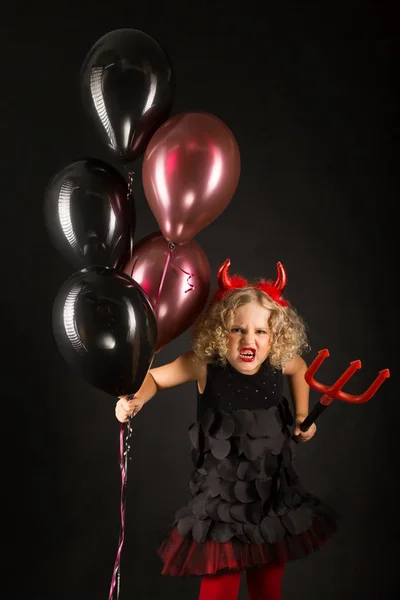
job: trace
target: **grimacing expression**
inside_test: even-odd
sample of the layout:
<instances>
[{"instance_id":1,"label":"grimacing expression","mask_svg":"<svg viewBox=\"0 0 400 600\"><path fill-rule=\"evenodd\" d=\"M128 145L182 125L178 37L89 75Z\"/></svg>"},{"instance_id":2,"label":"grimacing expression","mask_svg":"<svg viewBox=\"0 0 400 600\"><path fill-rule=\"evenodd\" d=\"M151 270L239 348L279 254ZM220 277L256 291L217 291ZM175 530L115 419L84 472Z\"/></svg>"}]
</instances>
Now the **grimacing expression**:
<instances>
[{"instance_id":1,"label":"grimacing expression","mask_svg":"<svg viewBox=\"0 0 400 600\"><path fill-rule=\"evenodd\" d=\"M271 311L265 308L258 301L252 301L239 307L234 314L228 335L226 359L236 370L244 374L252 375L258 372L261 365L267 357L271 346L271 337L268 323Z\"/></svg>"}]
</instances>

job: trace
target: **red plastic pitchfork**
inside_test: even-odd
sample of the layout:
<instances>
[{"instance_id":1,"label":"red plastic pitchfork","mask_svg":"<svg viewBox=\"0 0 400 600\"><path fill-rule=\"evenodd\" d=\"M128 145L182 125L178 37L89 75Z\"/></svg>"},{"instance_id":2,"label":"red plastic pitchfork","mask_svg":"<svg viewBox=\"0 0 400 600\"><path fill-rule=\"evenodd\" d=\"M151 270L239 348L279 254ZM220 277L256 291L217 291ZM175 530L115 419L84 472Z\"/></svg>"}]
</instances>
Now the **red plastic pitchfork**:
<instances>
[{"instance_id":1,"label":"red plastic pitchfork","mask_svg":"<svg viewBox=\"0 0 400 600\"><path fill-rule=\"evenodd\" d=\"M302 432L306 431L323 411L328 407L335 398L353 404L361 404L366 402L371 399L386 378L390 378L390 373L389 369L385 369L379 372L377 377L365 392L360 395L353 395L342 391L342 388L345 384L362 365L360 360L352 361L347 369L337 380L332 386L325 385L315 380L314 375L324 360L329 356L329 352L326 348L319 351L316 357L305 373L305 379L309 386L323 394L319 401L299 427Z\"/></svg>"}]
</instances>

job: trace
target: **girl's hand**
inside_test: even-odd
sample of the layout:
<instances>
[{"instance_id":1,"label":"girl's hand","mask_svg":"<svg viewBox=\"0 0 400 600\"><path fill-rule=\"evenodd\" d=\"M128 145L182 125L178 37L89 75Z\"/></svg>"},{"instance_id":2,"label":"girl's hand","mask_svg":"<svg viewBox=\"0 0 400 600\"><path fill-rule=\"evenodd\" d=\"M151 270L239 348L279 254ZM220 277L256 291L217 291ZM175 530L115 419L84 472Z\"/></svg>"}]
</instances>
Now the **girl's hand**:
<instances>
[{"instance_id":1,"label":"girl's hand","mask_svg":"<svg viewBox=\"0 0 400 600\"><path fill-rule=\"evenodd\" d=\"M126 423L131 416L136 416L143 406L144 402L138 397L132 396L121 396L118 400L116 404L115 410L115 414L118 421L122 423Z\"/></svg>"},{"instance_id":2,"label":"girl's hand","mask_svg":"<svg viewBox=\"0 0 400 600\"><path fill-rule=\"evenodd\" d=\"M315 423L313 423L307 431L301 432L300 427L301 423L305 420L306 416L300 415L295 416L295 428L293 434L295 438L296 442L303 443L309 441L315 434L317 430Z\"/></svg>"}]
</instances>

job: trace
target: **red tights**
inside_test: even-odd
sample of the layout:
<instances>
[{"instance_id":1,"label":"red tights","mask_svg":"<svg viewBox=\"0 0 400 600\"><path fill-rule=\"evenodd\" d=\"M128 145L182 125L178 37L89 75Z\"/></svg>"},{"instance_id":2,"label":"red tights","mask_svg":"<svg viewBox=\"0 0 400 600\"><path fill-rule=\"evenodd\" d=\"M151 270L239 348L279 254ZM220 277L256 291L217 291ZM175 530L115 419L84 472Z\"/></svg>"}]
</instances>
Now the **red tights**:
<instances>
[{"instance_id":1,"label":"red tights","mask_svg":"<svg viewBox=\"0 0 400 600\"><path fill-rule=\"evenodd\" d=\"M249 600L280 600L281 596L281 585L284 569L284 565L274 564L248 569L246 573L246 580L249 596ZM240 571L219 575L204 577L201 582L199 600L237 600L240 584Z\"/></svg>"}]
</instances>

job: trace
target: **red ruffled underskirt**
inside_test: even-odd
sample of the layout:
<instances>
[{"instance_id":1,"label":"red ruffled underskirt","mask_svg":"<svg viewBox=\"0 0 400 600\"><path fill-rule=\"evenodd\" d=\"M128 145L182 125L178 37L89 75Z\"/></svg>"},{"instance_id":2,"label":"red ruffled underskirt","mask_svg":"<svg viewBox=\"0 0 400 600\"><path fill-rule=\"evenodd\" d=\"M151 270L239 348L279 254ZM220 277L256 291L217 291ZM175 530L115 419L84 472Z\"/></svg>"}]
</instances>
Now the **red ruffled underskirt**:
<instances>
[{"instance_id":1,"label":"red ruffled underskirt","mask_svg":"<svg viewBox=\"0 0 400 600\"><path fill-rule=\"evenodd\" d=\"M194 576L213 575L219 572L241 570L268 563L282 563L304 557L318 549L331 537L332 531L326 522L316 517L310 529L300 534L286 537L282 541L272 544L266 542L262 544L249 544L243 543L236 539L223 543L210 540L200 543L182 537L175 527L158 549L158 553L163 563L162 575L183 576L190 575Z\"/></svg>"}]
</instances>

